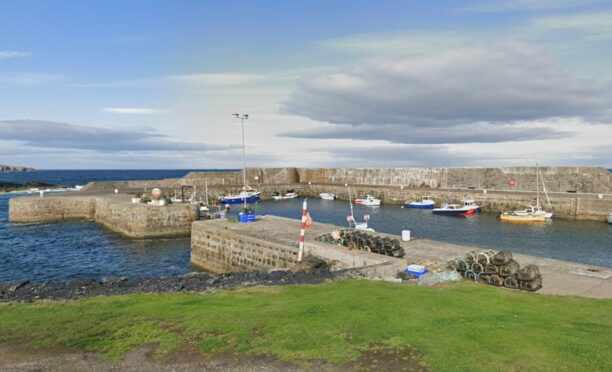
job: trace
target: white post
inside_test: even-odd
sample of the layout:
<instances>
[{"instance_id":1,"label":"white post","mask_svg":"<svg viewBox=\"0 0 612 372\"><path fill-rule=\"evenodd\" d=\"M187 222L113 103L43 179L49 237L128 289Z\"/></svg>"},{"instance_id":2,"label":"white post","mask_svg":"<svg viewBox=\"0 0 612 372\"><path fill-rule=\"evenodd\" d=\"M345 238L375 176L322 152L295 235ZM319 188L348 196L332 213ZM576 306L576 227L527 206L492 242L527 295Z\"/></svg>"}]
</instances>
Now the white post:
<instances>
[{"instance_id":1,"label":"white post","mask_svg":"<svg viewBox=\"0 0 612 372\"><path fill-rule=\"evenodd\" d=\"M307 199L304 199L303 205L302 216L300 234L299 248L298 255L298 262L301 262L303 254L304 248L305 230L306 226L307 214Z\"/></svg>"}]
</instances>

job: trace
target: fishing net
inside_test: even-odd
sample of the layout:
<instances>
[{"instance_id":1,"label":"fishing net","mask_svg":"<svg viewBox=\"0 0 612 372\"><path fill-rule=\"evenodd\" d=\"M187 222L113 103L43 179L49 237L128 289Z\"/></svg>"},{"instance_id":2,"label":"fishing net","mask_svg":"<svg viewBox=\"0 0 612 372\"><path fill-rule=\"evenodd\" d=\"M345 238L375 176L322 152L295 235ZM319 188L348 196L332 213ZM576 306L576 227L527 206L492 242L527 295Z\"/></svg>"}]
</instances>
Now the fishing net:
<instances>
[{"instance_id":1,"label":"fishing net","mask_svg":"<svg viewBox=\"0 0 612 372\"><path fill-rule=\"evenodd\" d=\"M489 275L498 275L499 273L499 267L493 264L486 264L484 268L484 272Z\"/></svg>"},{"instance_id":2,"label":"fishing net","mask_svg":"<svg viewBox=\"0 0 612 372\"><path fill-rule=\"evenodd\" d=\"M493 264L501 266L501 265L505 265L512 261L513 257L511 252L506 250L502 251L500 251L496 253L493 257Z\"/></svg>"},{"instance_id":3,"label":"fishing net","mask_svg":"<svg viewBox=\"0 0 612 372\"><path fill-rule=\"evenodd\" d=\"M520 289L533 292L538 290L543 287L542 286L542 280L541 276L539 276L533 280L529 281L519 281L519 285Z\"/></svg>"},{"instance_id":4,"label":"fishing net","mask_svg":"<svg viewBox=\"0 0 612 372\"><path fill-rule=\"evenodd\" d=\"M540 277L540 274L538 266L534 265L531 264L524 267L519 271L518 275L518 279L522 281L531 281L536 280L536 278Z\"/></svg>"},{"instance_id":5,"label":"fishing net","mask_svg":"<svg viewBox=\"0 0 612 372\"><path fill-rule=\"evenodd\" d=\"M512 289L519 289L519 283L517 279L515 277L509 276L504 279L503 286Z\"/></svg>"},{"instance_id":6,"label":"fishing net","mask_svg":"<svg viewBox=\"0 0 612 372\"><path fill-rule=\"evenodd\" d=\"M519 264L516 261L512 260L511 261L506 264L507 265L500 266L500 270L499 275L503 277L513 276L517 274L518 273L520 268Z\"/></svg>"}]
</instances>

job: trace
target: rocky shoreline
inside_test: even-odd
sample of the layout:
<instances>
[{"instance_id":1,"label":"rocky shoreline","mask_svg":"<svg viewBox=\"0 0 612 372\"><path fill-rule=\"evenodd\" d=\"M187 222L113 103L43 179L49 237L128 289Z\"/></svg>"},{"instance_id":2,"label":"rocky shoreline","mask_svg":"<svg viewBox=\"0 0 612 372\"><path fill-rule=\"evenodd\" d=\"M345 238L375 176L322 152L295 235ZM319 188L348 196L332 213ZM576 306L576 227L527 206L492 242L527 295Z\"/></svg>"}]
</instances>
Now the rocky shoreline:
<instances>
[{"instance_id":1,"label":"rocky shoreline","mask_svg":"<svg viewBox=\"0 0 612 372\"><path fill-rule=\"evenodd\" d=\"M299 284L319 284L336 278L352 276L344 271L330 271L328 267L321 267L297 270L278 270L270 272L259 270L216 275L205 273L192 273L184 275L149 279L131 279L116 277L99 280L91 279L75 280L66 282L56 281L47 281L39 282L25 281L0 283L0 303L6 304L31 302L43 300L74 300L87 297L141 293L166 293L189 292L207 293L219 290L264 285L269 286Z\"/></svg>"}]
</instances>

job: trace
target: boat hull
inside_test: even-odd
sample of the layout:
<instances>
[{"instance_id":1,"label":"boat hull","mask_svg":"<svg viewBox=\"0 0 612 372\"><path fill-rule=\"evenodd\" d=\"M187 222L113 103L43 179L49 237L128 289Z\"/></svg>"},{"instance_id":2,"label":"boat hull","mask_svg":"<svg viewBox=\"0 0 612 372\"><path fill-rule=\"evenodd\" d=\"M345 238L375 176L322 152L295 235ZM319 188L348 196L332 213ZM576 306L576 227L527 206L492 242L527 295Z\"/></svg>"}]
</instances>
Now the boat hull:
<instances>
[{"instance_id":1,"label":"boat hull","mask_svg":"<svg viewBox=\"0 0 612 372\"><path fill-rule=\"evenodd\" d=\"M453 210L447 209L434 209L432 214L439 215L451 216L462 217L466 217L472 215L476 213L476 209L457 209Z\"/></svg>"},{"instance_id":2,"label":"boat hull","mask_svg":"<svg viewBox=\"0 0 612 372\"><path fill-rule=\"evenodd\" d=\"M534 215L517 215L509 213L502 213L500 216L500 220L505 222L518 223L546 223L546 218L544 214Z\"/></svg>"},{"instance_id":3,"label":"boat hull","mask_svg":"<svg viewBox=\"0 0 612 372\"><path fill-rule=\"evenodd\" d=\"M409 203L405 205L407 208L416 209L433 209L435 208L435 204L433 203L428 204L416 203Z\"/></svg>"},{"instance_id":4,"label":"boat hull","mask_svg":"<svg viewBox=\"0 0 612 372\"><path fill-rule=\"evenodd\" d=\"M221 202L225 204L241 204L243 203L245 198L243 197L228 197L221 199ZM246 203L254 203L260 201L260 197L261 196L257 195L246 196Z\"/></svg>"}]
</instances>

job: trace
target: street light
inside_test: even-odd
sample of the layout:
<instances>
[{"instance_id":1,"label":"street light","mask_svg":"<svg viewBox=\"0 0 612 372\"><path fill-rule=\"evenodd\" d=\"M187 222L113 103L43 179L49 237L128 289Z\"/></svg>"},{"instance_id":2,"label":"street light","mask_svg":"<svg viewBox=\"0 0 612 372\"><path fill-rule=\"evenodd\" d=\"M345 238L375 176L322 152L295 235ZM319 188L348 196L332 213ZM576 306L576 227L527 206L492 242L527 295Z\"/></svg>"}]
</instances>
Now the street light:
<instances>
[{"instance_id":1,"label":"street light","mask_svg":"<svg viewBox=\"0 0 612 372\"><path fill-rule=\"evenodd\" d=\"M243 171L242 169L243 177L243 205L245 209L247 207L246 198L247 198L246 191L246 160L245 143L245 139L244 120L248 120L250 114L244 114L234 113L232 115L241 120L242 132L242 137L243 159Z\"/></svg>"}]
</instances>

